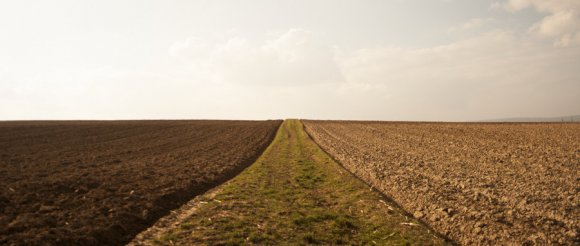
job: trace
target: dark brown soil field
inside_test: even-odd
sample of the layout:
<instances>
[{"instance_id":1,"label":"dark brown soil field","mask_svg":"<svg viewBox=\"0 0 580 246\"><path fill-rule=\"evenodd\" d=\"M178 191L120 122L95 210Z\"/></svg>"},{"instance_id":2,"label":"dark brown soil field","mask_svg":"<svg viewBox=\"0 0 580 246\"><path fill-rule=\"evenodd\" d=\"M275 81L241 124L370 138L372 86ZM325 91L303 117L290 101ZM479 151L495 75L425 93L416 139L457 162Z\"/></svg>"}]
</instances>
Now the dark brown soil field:
<instances>
[{"instance_id":1,"label":"dark brown soil field","mask_svg":"<svg viewBox=\"0 0 580 246\"><path fill-rule=\"evenodd\" d=\"M119 245L130 241L136 234L150 226L159 218L196 196L234 176L254 161L273 139L281 121L117 121L101 122L95 121L55 122L0 122L0 245Z\"/></svg>"},{"instance_id":2,"label":"dark brown soil field","mask_svg":"<svg viewBox=\"0 0 580 246\"><path fill-rule=\"evenodd\" d=\"M359 177L391 197L409 212L443 234L463 245L529 244L533 243L541 245L551 244L580 245L579 231L580 221L580 124L568 123L419 123L320 121L304 121L306 130L322 148Z\"/></svg>"}]
</instances>

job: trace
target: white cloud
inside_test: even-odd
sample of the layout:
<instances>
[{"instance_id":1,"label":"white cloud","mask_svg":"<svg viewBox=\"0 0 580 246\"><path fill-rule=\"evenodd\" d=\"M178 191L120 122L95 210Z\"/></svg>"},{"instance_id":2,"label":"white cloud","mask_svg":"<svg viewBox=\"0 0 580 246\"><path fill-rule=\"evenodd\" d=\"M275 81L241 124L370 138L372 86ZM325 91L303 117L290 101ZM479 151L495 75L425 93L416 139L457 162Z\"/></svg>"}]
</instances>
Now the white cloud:
<instances>
[{"instance_id":1,"label":"white cloud","mask_svg":"<svg viewBox=\"0 0 580 246\"><path fill-rule=\"evenodd\" d=\"M539 110L547 114L556 115L571 111L572 106L562 105L580 105L580 78L574 67L580 67L580 49L561 50L543 46L526 37L518 37L507 31L493 31L468 39L445 45L421 49L409 49L384 47L365 49L342 55L341 67L348 82L367 86L383 86L383 91L390 96L383 100L385 115L395 115L399 118L424 119L437 119L444 115L449 119L457 120L491 118L495 116L526 115L535 115Z\"/></svg>"},{"instance_id":2,"label":"white cloud","mask_svg":"<svg viewBox=\"0 0 580 246\"><path fill-rule=\"evenodd\" d=\"M264 42L260 43L240 37L232 37L226 40L204 40L193 38L177 43L169 50L172 55L185 59L195 71L210 72L205 76L210 80L215 82L236 83L248 85L311 85L321 83L335 83L343 80L334 58L334 52L331 46L320 41L315 33L300 29L292 29Z\"/></svg>"},{"instance_id":3,"label":"white cloud","mask_svg":"<svg viewBox=\"0 0 580 246\"><path fill-rule=\"evenodd\" d=\"M534 7L538 12L552 13L574 9L580 8L580 3L576 0L508 0L507 2L501 3L495 2L493 6L501 7L509 11L515 12L523 9L529 7Z\"/></svg>"},{"instance_id":4,"label":"white cloud","mask_svg":"<svg viewBox=\"0 0 580 246\"><path fill-rule=\"evenodd\" d=\"M567 11L559 11L545 17L542 21L535 24L530 28L530 31L545 36L551 37L564 35L576 32L580 30L580 19L577 13L573 10L569 10Z\"/></svg>"},{"instance_id":5,"label":"white cloud","mask_svg":"<svg viewBox=\"0 0 580 246\"><path fill-rule=\"evenodd\" d=\"M467 21L456 26L450 27L447 31L451 33L456 32L460 32L472 30L480 28L486 25L495 21L495 19L491 18L474 18Z\"/></svg>"},{"instance_id":6,"label":"white cloud","mask_svg":"<svg viewBox=\"0 0 580 246\"><path fill-rule=\"evenodd\" d=\"M576 46L580 46L580 32L576 32L576 34L567 34L563 35L560 39L555 42L555 46L561 47Z\"/></svg>"},{"instance_id":7,"label":"white cloud","mask_svg":"<svg viewBox=\"0 0 580 246\"><path fill-rule=\"evenodd\" d=\"M576 37L580 36L580 1L576 0L508 0L507 2L501 3L496 2L491 6L495 8L502 8L511 12L515 12L532 6L538 12L548 14L542 20L532 25L529 29L530 32L541 37L548 37L555 38L554 45L557 46L563 47L575 45L580 45Z\"/></svg>"}]
</instances>

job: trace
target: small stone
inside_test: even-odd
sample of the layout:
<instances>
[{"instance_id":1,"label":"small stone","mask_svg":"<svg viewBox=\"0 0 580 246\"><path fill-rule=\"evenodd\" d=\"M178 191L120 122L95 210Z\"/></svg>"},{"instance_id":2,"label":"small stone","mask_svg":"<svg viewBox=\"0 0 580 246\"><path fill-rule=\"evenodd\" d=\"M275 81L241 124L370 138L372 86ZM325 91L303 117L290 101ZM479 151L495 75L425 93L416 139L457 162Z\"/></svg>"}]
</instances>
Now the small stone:
<instances>
[{"instance_id":1,"label":"small stone","mask_svg":"<svg viewBox=\"0 0 580 246\"><path fill-rule=\"evenodd\" d=\"M424 213L420 211L415 211L417 212L414 212L413 216L418 219L422 218L424 215Z\"/></svg>"},{"instance_id":2,"label":"small stone","mask_svg":"<svg viewBox=\"0 0 580 246\"><path fill-rule=\"evenodd\" d=\"M55 206L43 205L41 207L40 205L39 212L49 212L55 210L56 208Z\"/></svg>"},{"instance_id":3,"label":"small stone","mask_svg":"<svg viewBox=\"0 0 580 246\"><path fill-rule=\"evenodd\" d=\"M429 216L429 220L434 222L439 220L439 216L436 215L438 214L431 214L433 215Z\"/></svg>"}]
</instances>

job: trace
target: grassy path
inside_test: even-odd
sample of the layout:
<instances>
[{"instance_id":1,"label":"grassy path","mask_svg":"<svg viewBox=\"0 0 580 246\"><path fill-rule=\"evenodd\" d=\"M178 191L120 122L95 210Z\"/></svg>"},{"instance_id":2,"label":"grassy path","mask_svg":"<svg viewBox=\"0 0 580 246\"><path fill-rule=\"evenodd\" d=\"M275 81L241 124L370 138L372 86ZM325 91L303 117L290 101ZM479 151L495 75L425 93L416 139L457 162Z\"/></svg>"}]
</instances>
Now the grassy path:
<instances>
[{"instance_id":1,"label":"grassy path","mask_svg":"<svg viewBox=\"0 0 580 246\"><path fill-rule=\"evenodd\" d=\"M414 244L446 244L442 239L432 234L428 229L405 215L401 210L387 201L379 194L344 170L329 157L307 136L299 120L286 120L280 128L275 139L265 152L254 164L230 181L208 193L193 200L191 204L175 215L172 223L165 222L164 229L140 238L135 244L207 244L211 245L220 244L230 245L243 244L361 244L378 245L393 244L397 245Z\"/></svg>"}]
</instances>

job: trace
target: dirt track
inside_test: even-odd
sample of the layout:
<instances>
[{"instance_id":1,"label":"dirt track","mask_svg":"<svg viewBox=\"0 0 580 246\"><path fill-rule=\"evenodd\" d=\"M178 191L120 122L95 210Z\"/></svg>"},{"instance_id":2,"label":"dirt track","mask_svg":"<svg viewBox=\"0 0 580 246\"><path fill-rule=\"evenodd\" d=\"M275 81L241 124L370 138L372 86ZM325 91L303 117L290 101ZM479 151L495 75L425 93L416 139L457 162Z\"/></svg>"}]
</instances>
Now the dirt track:
<instances>
[{"instance_id":1,"label":"dirt track","mask_svg":"<svg viewBox=\"0 0 580 246\"><path fill-rule=\"evenodd\" d=\"M353 172L391 197L407 210L440 232L465 245L480 244L520 244L525 243L579 245L580 194L580 124L478 124L351 122L305 121L306 129L319 145Z\"/></svg>"},{"instance_id":2,"label":"dirt track","mask_svg":"<svg viewBox=\"0 0 580 246\"><path fill-rule=\"evenodd\" d=\"M255 160L272 139L281 121L244 122L240 121L120 121L116 122L0 122L0 244L28 245L33 244L74 245L119 245L127 242L139 232L152 224L160 217L197 195L235 175Z\"/></svg>"}]
</instances>

